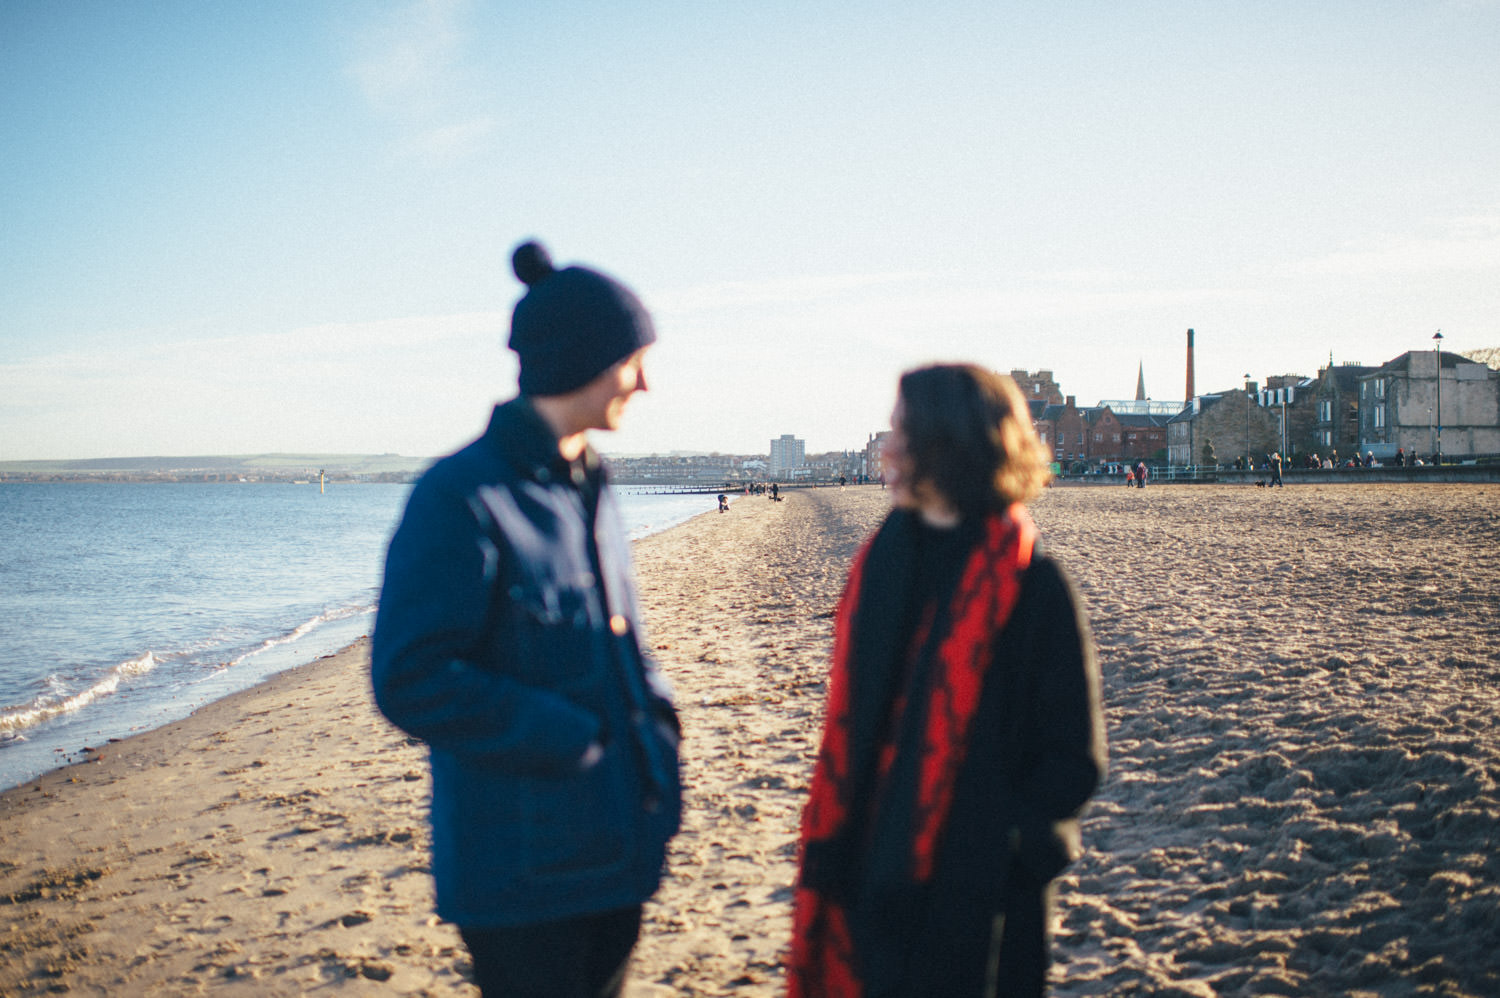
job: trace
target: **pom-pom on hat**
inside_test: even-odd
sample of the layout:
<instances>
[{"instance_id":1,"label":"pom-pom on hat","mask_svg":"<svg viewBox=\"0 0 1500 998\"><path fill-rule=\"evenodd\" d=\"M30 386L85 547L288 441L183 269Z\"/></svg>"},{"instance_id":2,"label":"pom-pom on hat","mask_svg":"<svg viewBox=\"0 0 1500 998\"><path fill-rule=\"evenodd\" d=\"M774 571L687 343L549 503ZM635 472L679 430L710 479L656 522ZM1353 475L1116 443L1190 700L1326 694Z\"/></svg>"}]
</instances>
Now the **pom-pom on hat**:
<instances>
[{"instance_id":1,"label":"pom-pom on hat","mask_svg":"<svg viewBox=\"0 0 1500 998\"><path fill-rule=\"evenodd\" d=\"M657 340L651 318L635 294L619 282L594 270L576 265L557 270L543 245L531 240L518 246L512 255L512 270L529 288L514 308L509 346L520 358L520 392L525 395L560 395L581 387L617 362Z\"/></svg>"}]
</instances>

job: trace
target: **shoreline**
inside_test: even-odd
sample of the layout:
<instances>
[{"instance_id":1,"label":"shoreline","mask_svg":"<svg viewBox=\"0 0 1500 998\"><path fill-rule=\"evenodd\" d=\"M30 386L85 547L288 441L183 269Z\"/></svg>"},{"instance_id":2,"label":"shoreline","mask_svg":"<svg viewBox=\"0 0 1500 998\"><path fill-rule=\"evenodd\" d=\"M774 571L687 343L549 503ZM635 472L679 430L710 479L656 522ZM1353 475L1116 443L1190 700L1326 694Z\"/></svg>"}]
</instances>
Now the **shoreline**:
<instances>
[{"instance_id":1,"label":"shoreline","mask_svg":"<svg viewBox=\"0 0 1500 998\"><path fill-rule=\"evenodd\" d=\"M377 715L368 690L368 637L343 649L201 706L182 719L99 746L86 756L0 793L0 905L9 931L0 931L0 996L44 991L63 983L73 992L104 994L229 988L247 994L301 995L313 987L350 983L410 994L477 994L467 982L468 962L455 928L433 916L425 811L429 781L425 749ZM735 501L726 515L710 510L633 543L644 591L652 581L645 564L656 559L658 576L671 572L681 544L696 548L704 530L783 512L788 505ZM632 982L630 996L657 994L647 984Z\"/></svg>"},{"instance_id":2,"label":"shoreline","mask_svg":"<svg viewBox=\"0 0 1500 998\"><path fill-rule=\"evenodd\" d=\"M202 598L206 606L187 610L188 593L173 593L169 603L179 608L173 620L155 612L161 597L121 583L122 600L113 604L112 618L94 618L87 608L59 596L59 615L30 619L29 630L13 635L11 653L0 672L13 695L0 710L0 791L18 786L55 769L87 758L85 747L98 748L185 718L195 710L275 675L344 649L372 627L387 536L371 532L356 552L347 544L325 543L326 553L344 566L368 566L357 578L343 570L334 584L278 576L275 567L292 552L255 541L256 550L242 552ZM667 530L714 507L712 497L624 494L621 512L632 540ZM204 609L209 606L233 606L246 574L259 571L277 577L268 588L305 613L301 616L261 604L241 618ZM394 529L407 491L374 486L391 501L374 512ZM6 576L10 595L26 593L31 580L24 571ZM25 601L0 600L0 616L7 605L26 621ZM39 565L59 554L44 548L33 555ZM45 645L39 634L55 636ZM110 627L116 620L132 627ZM199 624L178 628L187 619Z\"/></svg>"},{"instance_id":3,"label":"shoreline","mask_svg":"<svg viewBox=\"0 0 1500 998\"><path fill-rule=\"evenodd\" d=\"M1053 995L1352 993L1482 995L1500 991L1500 670L1500 487L1359 485L1277 491L1212 486L1050 490L1031 506L1048 551L1065 565L1090 613L1104 675L1112 773L1084 821L1085 856L1058 880ZM1 996L43 992L297 994L322 987L405 995L474 995L456 930L432 916L427 847L425 750L381 720L368 699L367 646L361 643L200 708L186 719L104 747L101 760L62 768L0 795ZM833 610L852 552L885 512L886 494L871 486L792 491L781 504L751 496L634 544L649 645L675 687L684 725L685 817L661 888L648 906L626 996L779 995L801 804L819 734Z\"/></svg>"}]
</instances>

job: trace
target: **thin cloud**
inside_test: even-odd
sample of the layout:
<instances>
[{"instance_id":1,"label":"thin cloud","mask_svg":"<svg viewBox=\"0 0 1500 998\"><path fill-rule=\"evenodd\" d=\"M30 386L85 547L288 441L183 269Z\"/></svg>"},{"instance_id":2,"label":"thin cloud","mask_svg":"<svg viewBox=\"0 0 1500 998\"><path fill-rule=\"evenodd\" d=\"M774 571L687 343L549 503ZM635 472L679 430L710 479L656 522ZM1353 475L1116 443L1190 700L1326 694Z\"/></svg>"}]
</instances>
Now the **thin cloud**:
<instances>
[{"instance_id":1,"label":"thin cloud","mask_svg":"<svg viewBox=\"0 0 1500 998\"><path fill-rule=\"evenodd\" d=\"M663 313L686 314L759 306L794 306L846 297L851 291L871 294L911 287L928 276L917 272L895 272L889 273L828 275L810 278L789 278L756 282L748 281L723 282L666 292L652 297L653 308Z\"/></svg>"},{"instance_id":2,"label":"thin cloud","mask_svg":"<svg viewBox=\"0 0 1500 998\"><path fill-rule=\"evenodd\" d=\"M1134 280L1120 273L1074 271L1025 276L1019 283L973 285L922 273L870 274L760 282L734 282L684 290L652 297L652 305L659 313L691 327L710 318L721 328L752 330L774 323L777 328L805 331L859 331L867 337L888 331L899 334L915 329L939 332L945 329L993 328L996 324L1059 319L1097 320L1101 316L1145 310L1173 314L1210 302L1247 298L1250 292L1218 287L1163 289L1144 279Z\"/></svg>"},{"instance_id":3,"label":"thin cloud","mask_svg":"<svg viewBox=\"0 0 1500 998\"><path fill-rule=\"evenodd\" d=\"M420 455L443 452L472 430L475 414L513 387L514 363L501 345L502 314L478 313L308 327L278 333L132 346L129 350L73 351L0 365L0 410L10 431L0 443L0 460L160 453L237 453L275 451L399 452Z\"/></svg>"},{"instance_id":4,"label":"thin cloud","mask_svg":"<svg viewBox=\"0 0 1500 998\"><path fill-rule=\"evenodd\" d=\"M497 126L492 116L473 109L465 57L471 39L464 25L471 5L465 0L422 0L382 17L365 29L359 45L359 54L348 69L366 100L375 111L397 122L405 131L398 144L400 154L438 166L468 157L482 148Z\"/></svg>"},{"instance_id":5,"label":"thin cloud","mask_svg":"<svg viewBox=\"0 0 1500 998\"><path fill-rule=\"evenodd\" d=\"M497 125L494 118L484 115L469 120L427 129L408 137L403 145L403 153L434 165L439 165L463 159L479 151L496 131Z\"/></svg>"},{"instance_id":6,"label":"thin cloud","mask_svg":"<svg viewBox=\"0 0 1500 998\"><path fill-rule=\"evenodd\" d=\"M457 21L466 5L458 0L422 0L382 17L363 32L359 55L349 69L366 99L379 112L401 116L422 116L436 112L451 96L456 66L465 40Z\"/></svg>"},{"instance_id":7,"label":"thin cloud","mask_svg":"<svg viewBox=\"0 0 1500 998\"><path fill-rule=\"evenodd\" d=\"M1325 256L1304 261L1293 268L1303 274L1377 277L1385 275L1448 271L1465 272L1500 270L1500 214L1467 216L1448 221L1441 232L1429 235L1411 234L1388 235L1364 244L1349 244Z\"/></svg>"}]
</instances>

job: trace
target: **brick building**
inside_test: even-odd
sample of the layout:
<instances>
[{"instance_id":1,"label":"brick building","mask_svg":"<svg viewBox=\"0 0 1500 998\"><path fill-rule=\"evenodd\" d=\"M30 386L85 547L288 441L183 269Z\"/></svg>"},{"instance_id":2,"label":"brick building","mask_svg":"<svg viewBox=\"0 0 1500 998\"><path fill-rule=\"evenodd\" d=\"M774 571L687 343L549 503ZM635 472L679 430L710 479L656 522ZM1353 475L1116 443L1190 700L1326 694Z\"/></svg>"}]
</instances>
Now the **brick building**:
<instances>
[{"instance_id":1,"label":"brick building","mask_svg":"<svg viewBox=\"0 0 1500 998\"><path fill-rule=\"evenodd\" d=\"M1154 402L1142 399L1131 401L1122 400L1101 402L1101 406L1109 411L1119 425L1121 438L1113 455L1102 453L1096 454L1096 462L1105 463L1116 461L1130 463L1143 460L1154 463L1165 461L1167 449L1167 423L1181 409L1183 402Z\"/></svg>"},{"instance_id":2,"label":"brick building","mask_svg":"<svg viewBox=\"0 0 1500 998\"><path fill-rule=\"evenodd\" d=\"M1083 412L1076 406L1076 396L1067 396L1059 402L1044 404L1038 414L1037 403L1032 404L1033 424L1045 448L1052 454L1055 461L1066 466L1074 461L1087 461L1087 421Z\"/></svg>"},{"instance_id":3,"label":"brick building","mask_svg":"<svg viewBox=\"0 0 1500 998\"><path fill-rule=\"evenodd\" d=\"M1180 402L1154 402L1147 400L1105 400L1092 407L1077 407L1075 396L1067 396L1061 404L1046 405L1035 415L1034 424L1041 439L1057 463L1068 469L1079 464L1091 467L1142 460L1159 462L1166 457L1168 419L1182 407Z\"/></svg>"},{"instance_id":4,"label":"brick building","mask_svg":"<svg viewBox=\"0 0 1500 998\"><path fill-rule=\"evenodd\" d=\"M1033 372L1018 369L1008 372L1033 408L1033 414L1036 410L1035 403L1052 404L1064 403L1064 397L1050 370L1042 370Z\"/></svg>"},{"instance_id":5,"label":"brick building","mask_svg":"<svg viewBox=\"0 0 1500 998\"><path fill-rule=\"evenodd\" d=\"M1108 405L1084 411L1087 424L1085 431L1085 453L1089 462L1117 462L1123 445L1123 427L1120 420Z\"/></svg>"}]
</instances>

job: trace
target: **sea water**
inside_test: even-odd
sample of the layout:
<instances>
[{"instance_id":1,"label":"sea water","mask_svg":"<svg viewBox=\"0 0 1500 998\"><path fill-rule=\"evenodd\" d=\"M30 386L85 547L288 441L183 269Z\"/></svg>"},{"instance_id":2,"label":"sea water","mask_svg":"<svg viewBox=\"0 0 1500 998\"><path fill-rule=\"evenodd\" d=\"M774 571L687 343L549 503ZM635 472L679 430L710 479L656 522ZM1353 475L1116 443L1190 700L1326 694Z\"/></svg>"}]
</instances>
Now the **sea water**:
<instances>
[{"instance_id":1,"label":"sea water","mask_svg":"<svg viewBox=\"0 0 1500 998\"><path fill-rule=\"evenodd\" d=\"M0 483L0 788L11 787L78 758L83 749L180 719L201 705L342 648L372 628L387 543L403 510L410 486L390 484L290 484ZM712 495L661 495L621 489L621 506L632 540L667 528L717 506Z\"/></svg>"}]
</instances>

